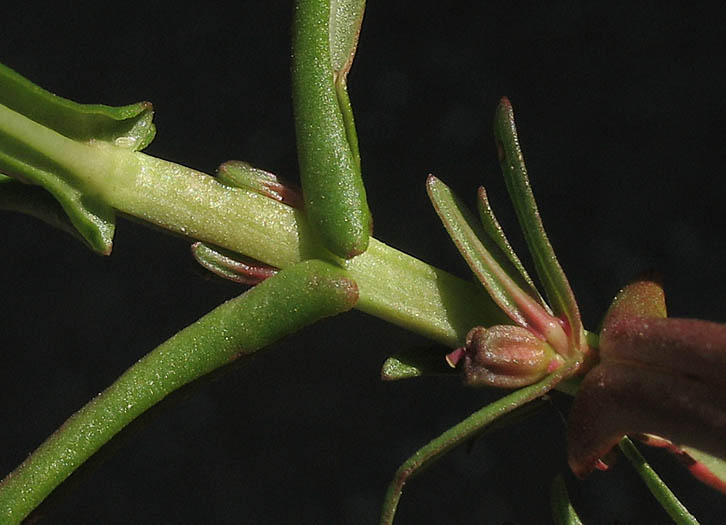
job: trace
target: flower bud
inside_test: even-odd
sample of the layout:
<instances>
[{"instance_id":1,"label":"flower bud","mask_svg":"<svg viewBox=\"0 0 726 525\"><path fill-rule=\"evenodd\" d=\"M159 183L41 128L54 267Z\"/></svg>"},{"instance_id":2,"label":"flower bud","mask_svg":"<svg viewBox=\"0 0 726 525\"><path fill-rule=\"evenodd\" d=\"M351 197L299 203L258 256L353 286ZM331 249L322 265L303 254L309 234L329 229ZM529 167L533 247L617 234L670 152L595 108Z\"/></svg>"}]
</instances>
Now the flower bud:
<instances>
[{"instance_id":1,"label":"flower bud","mask_svg":"<svg viewBox=\"0 0 726 525\"><path fill-rule=\"evenodd\" d=\"M504 388L517 388L535 383L549 373L560 367L564 361L547 342L537 337L527 329L517 326L500 325L489 328L474 327L467 336L462 365L465 384L476 387L489 386Z\"/></svg>"}]
</instances>

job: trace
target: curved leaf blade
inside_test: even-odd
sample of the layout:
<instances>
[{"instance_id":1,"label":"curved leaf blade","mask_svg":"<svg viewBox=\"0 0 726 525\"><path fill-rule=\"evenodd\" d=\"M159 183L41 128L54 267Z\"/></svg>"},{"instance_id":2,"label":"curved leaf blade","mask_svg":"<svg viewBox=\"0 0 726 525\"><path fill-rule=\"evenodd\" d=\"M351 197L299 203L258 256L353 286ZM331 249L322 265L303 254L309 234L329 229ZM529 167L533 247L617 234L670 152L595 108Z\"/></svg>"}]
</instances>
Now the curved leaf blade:
<instances>
[{"instance_id":1,"label":"curved leaf blade","mask_svg":"<svg viewBox=\"0 0 726 525\"><path fill-rule=\"evenodd\" d=\"M329 251L342 258L349 259L364 252L368 247L373 224L360 171L360 160L350 104L345 86L345 70L334 71L331 50L331 20L339 20L333 9L355 6L356 2L345 2L332 6L330 0L298 0L295 7L293 26L292 88L299 166L307 216Z\"/></svg>"},{"instance_id":2,"label":"curved leaf blade","mask_svg":"<svg viewBox=\"0 0 726 525\"><path fill-rule=\"evenodd\" d=\"M524 280L529 286L528 292L537 298L538 302L550 313L552 313L549 306L539 292L535 284L509 242L504 231L495 215L488 199L486 190L482 185L477 192L477 207L482 225L484 230L500 249L508 258L514 267L517 269Z\"/></svg>"},{"instance_id":3,"label":"curved leaf blade","mask_svg":"<svg viewBox=\"0 0 726 525\"><path fill-rule=\"evenodd\" d=\"M11 177L0 175L0 209L10 211L17 212L34 217L59 230L67 233L76 239L86 244L86 240L71 223L68 216L55 198L44 189L19 182Z\"/></svg>"},{"instance_id":4,"label":"curved leaf blade","mask_svg":"<svg viewBox=\"0 0 726 525\"><path fill-rule=\"evenodd\" d=\"M436 211L450 236L465 260L492 298L509 317L518 325L532 330L561 350L562 328L533 297L537 297L536 292L531 291L528 284L494 242L489 239L475 218L446 185L431 174L427 180L427 190Z\"/></svg>"},{"instance_id":5,"label":"curved leaf blade","mask_svg":"<svg viewBox=\"0 0 726 525\"><path fill-rule=\"evenodd\" d=\"M266 279L275 275L279 270L263 263L202 242L196 242L191 245L191 251L194 258L202 267L220 277L240 284L251 285L256 285Z\"/></svg>"},{"instance_id":6,"label":"curved leaf blade","mask_svg":"<svg viewBox=\"0 0 726 525\"><path fill-rule=\"evenodd\" d=\"M0 64L0 103L13 110L69 138L83 142L91 140L101 140L132 151L143 150L155 137L155 127L153 123L153 105L146 101L119 107L114 107L101 104L80 104L58 96L38 86L6 66Z\"/></svg>"},{"instance_id":7,"label":"curved leaf blade","mask_svg":"<svg viewBox=\"0 0 726 525\"><path fill-rule=\"evenodd\" d=\"M357 135L352 107L347 89L347 76L352 64L356 51L365 9L365 0L331 0L330 14L329 35L332 68L334 73L336 94L343 119L347 140L359 174L361 170L361 160Z\"/></svg>"},{"instance_id":8,"label":"curved leaf blade","mask_svg":"<svg viewBox=\"0 0 726 525\"><path fill-rule=\"evenodd\" d=\"M648 463L633 443L628 437L624 437L619 444L620 449L628 459L651 493L674 521L677 525L698 525L698 521L678 499Z\"/></svg>"},{"instance_id":9,"label":"curved leaf blade","mask_svg":"<svg viewBox=\"0 0 726 525\"><path fill-rule=\"evenodd\" d=\"M231 187L244 188L299 209L303 208L302 196L299 189L273 174L255 167L244 161L229 160L218 167L216 177L221 183Z\"/></svg>"},{"instance_id":10,"label":"curved leaf blade","mask_svg":"<svg viewBox=\"0 0 726 525\"><path fill-rule=\"evenodd\" d=\"M330 45L331 65L337 75L347 75L353 61L356 51L366 4L365 0L331 0L330 7L329 40Z\"/></svg>"},{"instance_id":11,"label":"curved leaf blade","mask_svg":"<svg viewBox=\"0 0 726 525\"><path fill-rule=\"evenodd\" d=\"M85 190L83 182L78 180L73 171L50 157L45 150L48 142L45 138L57 139L54 143L71 148L89 148L58 134L51 130L0 104L0 171L24 182L41 186L56 198L71 221L87 243L96 251L104 255L110 255L115 227L115 214L112 208Z\"/></svg>"},{"instance_id":12,"label":"curved leaf blade","mask_svg":"<svg viewBox=\"0 0 726 525\"><path fill-rule=\"evenodd\" d=\"M358 286L345 271L319 260L308 260L288 268L241 295L222 304L163 343L133 365L112 384L73 415L20 465L0 482L0 523L19 523L61 483L110 439L144 412L184 385L245 355L249 355L319 320L350 310L359 298Z\"/></svg>"},{"instance_id":13,"label":"curved leaf blade","mask_svg":"<svg viewBox=\"0 0 726 525\"><path fill-rule=\"evenodd\" d=\"M583 525L570 500L564 480L563 475L556 475L551 486L550 498L553 520L556 525Z\"/></svg>"},{"instance_id":14,"label":"curved leaf blade","mask_svg":"<svg viewBox=\"0 0 726 525\"><path fill-rule=\"evenodd\" d=\"M513 109L508 99L503 97L497 109L494 124L494 131L498 149L500 163L507 187L526 240L532 255L537 273L544 287L546 296L556 315L565 317L569 324L571 342L575 349L582 351L585 345L584 330L575 298L566 276L559 263L544 228L530 184L515 125Z\"/></svg>"},{"instance_id":15,"label":"curved leaf blade","mask_svg":"<svg viewBox=\"0 0 726 525\"><path fill-rule=\"evenodd\" d=\"M155 135L152 104L145 102L119 107L114 107L98 104L80 104L55 95L38 86L6 66L0 64L0 171L20 180L42 186L55 197L86 242L97 252L107 255L111 252L115 225L115 212L87 188L84 181L67 162L71 158L71 164L79 160L79 151L85 147L84 156L91 150L90 145L109 145L126 150L137 151L147 146ZM87 164L93 164L93 159L86 158Z\"/></svg>"},{"instance_id":16,"label":"curved leaf blade","mask_svg":"<svg viewBox=\"0 0 726 525\"><path fill-rule=\"evenodd\" d=\"M392 525L405 484L410 478L445 454L445 453L476 435L494 421L511 412L544 395L575 370L577 365L575 362L569 362L557 370L536 383L520 389L489 404L446 431L413 454L400 466L388 487L382 509L380 521L380 525Z\"/></svg>"}]
</instances>

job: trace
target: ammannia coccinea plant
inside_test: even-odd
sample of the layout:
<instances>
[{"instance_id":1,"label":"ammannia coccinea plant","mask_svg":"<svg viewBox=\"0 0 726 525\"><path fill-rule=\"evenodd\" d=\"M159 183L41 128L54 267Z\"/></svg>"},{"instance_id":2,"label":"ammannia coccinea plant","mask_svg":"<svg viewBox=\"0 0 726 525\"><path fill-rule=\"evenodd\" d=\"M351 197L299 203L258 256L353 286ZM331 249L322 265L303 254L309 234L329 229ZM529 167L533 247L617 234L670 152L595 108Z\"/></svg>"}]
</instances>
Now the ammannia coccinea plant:
<instances>
[{"instance_id":1,"label":"ammannia coccinea plant","mask_svg":"<svg viewBox=\"0 0 726 525\"><path fill-rule=\"evenodd\" d=\"M215 178L139 152L155 137L151 105L144 103L119 108L77 105L47 94L10 69L2 69L2 165L4 206L35 214L78 235L97 252L110 253L119 213L146 221L194 240L195 258L215 273L248 283L266 282L213 312L157 348L75 416L2 483L0 498L14 520L28 512L79 464L132 419L180 385L319 318L355 307L417 332L451 348L432 350L437 358L432 369L428 361L433 352L411 353L388 360L384 372L388 379L416 376L445 366L445 359L462 372L465 385L518 389L453 428L402 466L387 495L382 522L392 521L404 481L424 463L472 435L505 412L520 413L518 407L557 386L577 395L568 430L569 463L578 476L609 465L616 445L639 466L644 465L625 433L675 452L697 477L718 488L723 427L719 391L724 346L721 324L666 318L662 288L654 278L640 278L622 290L609 310L601 330L585 331L574 295L546 237L527 178L510 104L503 99L495 115L495 149L533 260L543 296L504 235L483 188L478 192L478 219L434 176L425 185L435 208L480 284L474 285L408 257L370 237L372 222L363 184L368 166L361 154L346 85L362 13L362 2L300 2L295 9L293 36L293 95L302 191L246 163L226 162ZM691 518L651 471L642 473L672 517L685 522ZM554 508L573 519L561 482L555 482Z\"/></svg>"}]
</instances>

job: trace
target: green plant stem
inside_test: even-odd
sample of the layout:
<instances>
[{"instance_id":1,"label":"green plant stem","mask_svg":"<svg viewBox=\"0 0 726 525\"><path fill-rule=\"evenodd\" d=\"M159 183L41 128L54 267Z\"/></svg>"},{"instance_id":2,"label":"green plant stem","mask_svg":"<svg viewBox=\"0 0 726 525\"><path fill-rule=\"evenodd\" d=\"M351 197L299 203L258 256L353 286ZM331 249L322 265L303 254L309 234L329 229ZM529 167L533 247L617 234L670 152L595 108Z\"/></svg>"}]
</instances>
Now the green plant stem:
<instances>
[{"instance_id":1,"label":"green plant stem","mask_svg":"<svg viewBox=\"0 0 726 525\"><path fill-rule=\"evenodd\" d=\"M631 440L626 436L619 442L619 447L638 473L650 491L663 508L677 525L698 525L698 521L678 499L648 463Z\"/></svg>"},{"instance_id":2,"label":"green plant stem","mask_svg":"<svg viewBox=\"0 0 726 525\"><path fill-rule=\"evenodd\" d=\"M281 272L240 296L221 305L159 346L130 368L115 382L70 418L15 470L0 483L0 524L19 523L56 487L104 444L138 416L178 388L245 354L249 354L316 321L352 308L357 298L357 288L344 271L321 261L306 261Z\"/></svg>"},{"instance_id":3,"label":"green plant stem","mask_svg":"<svg viewBox=\"0 0 726 525\"><path fill-rule=\"evenodd\" d=\"M313 233L303 212L248 190L225 186L209 175L163 160L96 141L84 143L69 139L5 107L0 104L0 142L4 134L22 142L41 159L51 159L63 168L63 173L74 178L75 183L84 193L123 213L136 217L171 231L233 251L279 268L285 268L303 260L318 258L336 261L335 257L323 248ZM371 238L369 250L352 260L340 262L360 288L359 309L452 347L462 343L470 327L477 325L506 324L508 320L478 286L462 280Z\"/></svg>"},{"instance_id":4,"label":"green plant stem","mask_svg":"<svg viewBox=\"0 0 726 525\"><path fill-rule=\"evenodd\" d=\"M120 153L135 165L122 167L124 173L135 173L132 177L119 177L118 183L110 184L104 200L112 207L165 228L253 258L281 269L308 258L333 258L317 241L303 212L252 192L223 186L207 175L138 153ZM507 319L479 288L371 238L368 251L343 264L360 288L360 298L356 308L450 346L460 345L471 326L506 323Z\"/></svg>"}]
</instances>

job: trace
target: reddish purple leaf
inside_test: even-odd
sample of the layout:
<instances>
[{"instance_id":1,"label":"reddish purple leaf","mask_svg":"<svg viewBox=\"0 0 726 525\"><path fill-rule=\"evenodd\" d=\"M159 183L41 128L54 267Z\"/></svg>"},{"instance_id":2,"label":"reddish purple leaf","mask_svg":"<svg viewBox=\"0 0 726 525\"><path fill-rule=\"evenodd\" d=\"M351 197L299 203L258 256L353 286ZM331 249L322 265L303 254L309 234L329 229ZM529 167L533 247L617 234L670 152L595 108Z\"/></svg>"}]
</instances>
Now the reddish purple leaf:
<instances>
[{"instance_id":1,"label":"reddish purple leaf","mask_svg":"<svg viewBox=\"0 0 726 525\"><path fill-rule=\"evenodd\" d=\"M726 325L699 320L666 318L665 301L661 285L651 279L641 279L625 287L616 297L606 316L600 338L600 363L588 373L582 383L571 413L568 434L568 460L574 473L582 477L602 465L601 459L628 433L651 434L658 436L683 458L682 446L690 446L718 457L726 457L726 329ZM724 485L705 465L691 458L689 469L701 480L723 491Z\"/></svg>"},{"instance_id":2,"label":"reddish purple leaf","mask_svg":"<svg viewBox=\"0 0 726 525\"><path fill-rule=\"evenodd\" d=\"M663 436L675 443L687 444L721 457L726 456L726 393L703 382L659 370L623 362L602 362L584 378L570 416L568 434L568 461L573 472L580 477L590 474L600 461L627 433L647 433Z\"/></svg>"}]
</instances>

